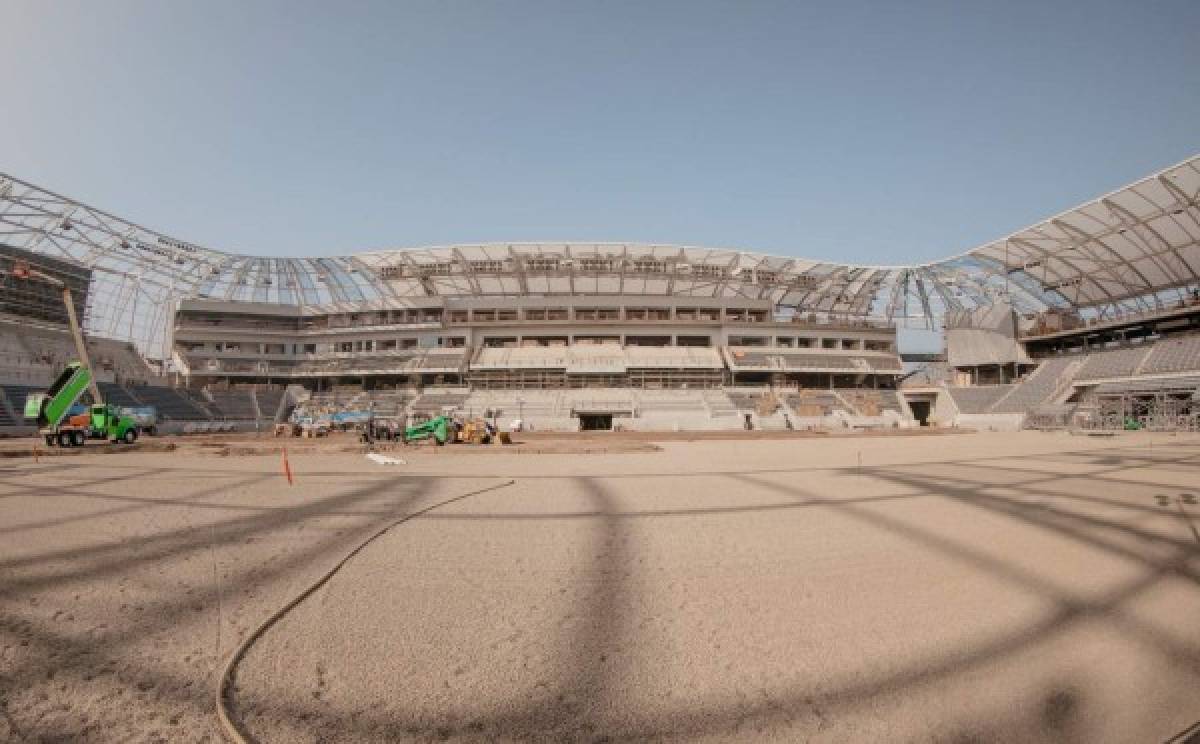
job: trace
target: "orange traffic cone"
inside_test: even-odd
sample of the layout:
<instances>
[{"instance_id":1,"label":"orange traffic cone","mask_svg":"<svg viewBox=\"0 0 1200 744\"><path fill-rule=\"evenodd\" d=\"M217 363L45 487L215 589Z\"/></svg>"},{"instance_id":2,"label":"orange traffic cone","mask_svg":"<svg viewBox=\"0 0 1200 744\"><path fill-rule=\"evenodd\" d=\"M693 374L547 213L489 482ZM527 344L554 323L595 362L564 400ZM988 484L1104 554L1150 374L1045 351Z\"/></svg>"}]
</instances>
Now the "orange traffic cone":
<instances>
[{"instance_id":1,"label":"orange traffic cone","mask_svg":"<svg viewBox=\"0 0 1200 744\"><path fill-rule=\"evenodd\" d=\"M282 463L283 473L288 481L289 485L294 485L294 482L287 455L286 448L285 446L282 450Z\"/></svg>"}]
</instances>

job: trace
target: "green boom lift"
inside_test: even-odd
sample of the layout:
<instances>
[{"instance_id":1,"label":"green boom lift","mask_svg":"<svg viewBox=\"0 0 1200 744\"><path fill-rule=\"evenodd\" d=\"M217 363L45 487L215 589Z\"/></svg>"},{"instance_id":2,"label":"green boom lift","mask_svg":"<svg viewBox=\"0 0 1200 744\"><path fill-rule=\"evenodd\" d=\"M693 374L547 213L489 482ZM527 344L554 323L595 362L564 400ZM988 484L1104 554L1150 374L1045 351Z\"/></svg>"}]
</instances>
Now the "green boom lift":
<instances>
[{"instance_id":1,"label":"green boom lift","mask_svg":"<svg viewBox=\"0 0 1200 744\"><path fill-rule=\"evenodd\" d=\"M426 422L405 428L405 443L431 438L439 445L444 445L449 437L449 419L444 416L438 416Z\"/></svg>"}]
</instances>

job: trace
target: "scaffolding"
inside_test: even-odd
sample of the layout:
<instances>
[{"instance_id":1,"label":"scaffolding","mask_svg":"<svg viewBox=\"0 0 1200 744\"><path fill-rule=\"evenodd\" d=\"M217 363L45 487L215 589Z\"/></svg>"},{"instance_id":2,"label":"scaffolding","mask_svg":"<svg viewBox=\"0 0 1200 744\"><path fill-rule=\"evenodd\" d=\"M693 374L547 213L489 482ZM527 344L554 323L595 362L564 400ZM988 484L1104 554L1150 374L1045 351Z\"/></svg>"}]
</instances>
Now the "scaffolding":
<instances>
[{"instance_id":1,"label":"scaffolding","mask_svg":"<svg viewBox=\"0 0 1200 744\"><path fill-rule=\"evenodd\" d=\"M1102 392L1094 394L1088 403L1077 407L1073 415L1073 427L1087 431L1145 430L1163 432L1200 432L1200 388L1186 387L1181 383L1180 388L1149 391Z\"/></svg>"}]
</instances>

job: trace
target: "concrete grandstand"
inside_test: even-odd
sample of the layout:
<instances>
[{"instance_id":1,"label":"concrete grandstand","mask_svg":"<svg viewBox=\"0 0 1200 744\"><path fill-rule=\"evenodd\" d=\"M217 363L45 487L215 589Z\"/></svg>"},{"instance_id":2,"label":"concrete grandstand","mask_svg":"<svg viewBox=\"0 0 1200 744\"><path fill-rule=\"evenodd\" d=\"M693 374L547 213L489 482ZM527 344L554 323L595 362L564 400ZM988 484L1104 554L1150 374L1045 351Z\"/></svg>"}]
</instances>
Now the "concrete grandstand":
<instances>
[{"instance_id":1,"label":"concrete grandstand","mask_svg":"<svg viewBox=\"0 0 1200 744\"><path fill-rule=\"evenodd\" d=\"M1198 156L1025 229L947 260L915 265L861 266L732 250L625 243L514 243L385 250L324 258L269 258L221 252L171 237L12 177L0 175L0 261L38 260L75 282L106 395L119 403L156 406L168 430L262 427L301 405L310 410L368 410L394 416L489 412L547 430L607 429L668 430L882 427L965 424L993 428L1043 426L1197 428L1200 415L1200 160ZM23 396L47 384L74 353L53 299L5 278L0 313L0 432L24 432ZM944 330L945 352L919 368L906 363L898 328Z\"/></svg>"}]
</instances>

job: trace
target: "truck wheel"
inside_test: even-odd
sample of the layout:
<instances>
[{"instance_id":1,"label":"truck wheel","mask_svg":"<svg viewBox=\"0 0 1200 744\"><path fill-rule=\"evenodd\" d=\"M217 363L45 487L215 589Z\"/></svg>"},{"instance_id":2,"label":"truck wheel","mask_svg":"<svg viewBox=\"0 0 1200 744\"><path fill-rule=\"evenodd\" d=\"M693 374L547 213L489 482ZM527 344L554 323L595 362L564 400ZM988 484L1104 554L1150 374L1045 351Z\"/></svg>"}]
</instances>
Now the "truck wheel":
<instances>
[{"instance_id":1,"label":"truck wheel","mask_svg":"<svg viewBox=\"0 0 1200 744\"><path fill-rule=\"evenodd\" d=\"M78 447L84 446L86 441L86 437L84 433L80 431L77 431L72 433L72 442L73 446Z\"/></svg>"},{"instance_id":2,"label":"truck wheel","mask_svg":"<svg viewBox=\"0 0 1200 744\"><path fill-rule=\"evenodd\" d=\"M125 444L133 444L137 438L137 434L136 430L132 429L127 429L122 438Z\"/></svg>"},{"instance_id":3,"label":"truck wheel","mask_svg":"<svg viewBox=\"0 0 1200 744\"><path fill-rule=\"evenodd\" d=\"M44 436L45 442L47 447L51 447L55 446L56 442L55 435L51 434L47 434Z\"/></svg>"},{"instance_id":4,"label":"truck wheel","mask_svg":"<svg viewBox=\"0 0 1200 744\"><path fill-rule=\"evenodd\" d=\"M70 432L60 432L57 436L57 441L59 446L64 448L72 446L72 438Z\"/></svg>"}]
</instances>

